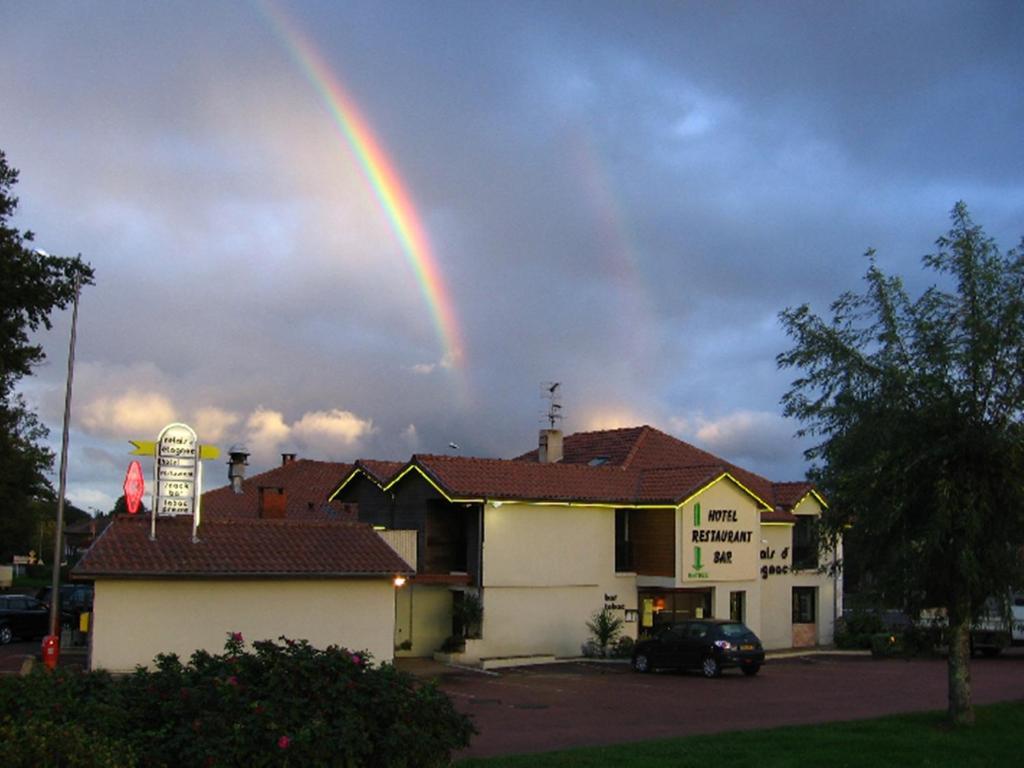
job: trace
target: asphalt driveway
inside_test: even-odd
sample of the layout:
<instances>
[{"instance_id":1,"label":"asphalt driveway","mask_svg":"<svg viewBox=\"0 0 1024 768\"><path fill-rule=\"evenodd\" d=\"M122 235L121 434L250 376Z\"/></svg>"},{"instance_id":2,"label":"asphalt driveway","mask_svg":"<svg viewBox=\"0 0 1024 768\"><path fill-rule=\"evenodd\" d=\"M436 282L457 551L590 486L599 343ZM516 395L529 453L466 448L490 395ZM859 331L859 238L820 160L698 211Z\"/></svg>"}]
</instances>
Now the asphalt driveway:
<instances>
[{"instance_id":1,"label":"asphalt driveway","mask_svg":"<svg viewBox=\"0 0 1024 768\"><path fill-rule=\"evenodd\" d=\"M879 660L863 657L816 656L770 661L754 679L732 670L719 679L707 680L697 674L662 673L642 675L631 672L628 667L582 661L502 671L497 675L438 669L441 687L452 697L458 709L473 718L480 733L459 757L526 753L696 734L857 719L904 712L945 709L947 688L945 659ZM1013 649L998 658L972 660L973 699L977 704L1024 699L1024 649Z\"/></svg>"}]
</instances>

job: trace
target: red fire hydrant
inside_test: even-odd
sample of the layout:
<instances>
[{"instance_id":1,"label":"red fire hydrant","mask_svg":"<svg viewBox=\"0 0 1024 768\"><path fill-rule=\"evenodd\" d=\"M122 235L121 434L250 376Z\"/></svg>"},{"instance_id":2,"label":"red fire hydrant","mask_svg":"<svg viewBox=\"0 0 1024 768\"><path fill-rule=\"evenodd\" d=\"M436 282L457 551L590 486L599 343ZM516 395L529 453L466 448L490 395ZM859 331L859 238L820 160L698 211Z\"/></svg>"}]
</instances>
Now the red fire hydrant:
<instances>
[{"instance_id":1,"label":"red fire hydrant","mask_svg":"<svg viewBox=\"0 0 1024 768\"><path fill-rule=\"evenodd\" d=\"M48 669L53 670L57 667L59 659L60 647L60 638L56 635L47 635L43 638L42 645L42 659L44 664Z\"/></svg>"}]
</instances>

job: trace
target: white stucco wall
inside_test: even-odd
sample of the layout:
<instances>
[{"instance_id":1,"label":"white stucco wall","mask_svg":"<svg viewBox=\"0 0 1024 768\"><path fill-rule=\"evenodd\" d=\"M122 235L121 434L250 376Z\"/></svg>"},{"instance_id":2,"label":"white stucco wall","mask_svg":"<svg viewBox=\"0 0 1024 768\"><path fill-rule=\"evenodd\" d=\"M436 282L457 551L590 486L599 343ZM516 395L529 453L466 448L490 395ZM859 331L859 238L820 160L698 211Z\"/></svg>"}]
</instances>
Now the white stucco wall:
<instances>
[{"instance_id":1,"label":"white stucco wall","mask_svg":"<svg viewBox=\"0 0 1024 768\"><path fill-rule=\"evenodd\" d=\"M793 525L762 525L761 537L768 544L762 544L761 568L774 566L776 570L762 580L762 625L759 634L766 648L787 648L793 646L792 603L792 591L794 587L812 587L817 589L816 620L816 643L820 645L830 644L833 640L835 619L842 611L841 579L837 580L827 573L820 573L815 570L793 571ZM819 516L824 510L814 495L807 495L793 510L795 514ZM822 565L832 558L828 555L824 555Z\"/></svg>"},{"instance_id":2,"label":"white stucco wall","mask_svg":"<svg viewBox=\"0 0 1024 768\"><path fill-rule=\"evenodd\" d=\"M305 639L320 649L332 644L370 652L377 663L393 659L395 595L391 579L285 580L130 580L97 579L95 586L93 634L91 640L91 668L130 672L137 665L149 666L158 653L176 653L185 661L197 648L220 653L229 632L241 632L246 641L278 638Z\"/></svg>"},{"instance_id":3,"label":"white stucco wall","mask_svg":"<svg viewBox=\"0 0 1024 768\"><path fill-rule=\"evenodd\" d=\"M397 620L395 640L396 646L407 640L411 642L411 648L395 650L398 657L428 657L438 650L452 631L452 618L453 596L448 586L421 585L410 582L397 592Z\"/></svg>"},{"instance_id":4,"label":"white stucco wall","mask_svg":"<svg viewBox=\"0 0 1024 768\"><path fill-rule=\"evenodd\" d=\"M761 538L765 543L761 543L761 574L768 574L761 579L761 629L755 629L766 648L792 648L792 551L793 525L770 524L761 526Z\"/></svg>"},{"instance_id":5,"label":"white stucco wall","mask_svg":"<svg viewBox=\"0 0 1024 768\"><path fill-rule=\"evenodd\" d=\"M481 657L538 653L575 657L590 634L585 623L606 604L606 594L620 619L626 610L638 608L634 575L616 575L614 568L614 509L506 504L496 508L490 505L485 508L485 529L483 586L484 621L482 639L471 644L473 653ZM636 624L625 624L623 633L635 636Z\"/></svg>"}]
</instances>

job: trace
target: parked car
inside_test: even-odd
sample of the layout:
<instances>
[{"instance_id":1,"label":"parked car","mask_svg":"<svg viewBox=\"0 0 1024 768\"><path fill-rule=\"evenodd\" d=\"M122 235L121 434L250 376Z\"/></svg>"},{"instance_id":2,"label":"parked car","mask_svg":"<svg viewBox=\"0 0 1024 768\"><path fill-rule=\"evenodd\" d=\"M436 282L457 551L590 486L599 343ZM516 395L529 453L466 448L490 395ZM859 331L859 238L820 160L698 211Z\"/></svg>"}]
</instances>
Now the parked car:
<instances>
[{"instance_id":1,"label":"parked car","mask_svg":"<svg viewBox=\"0 0 1024 768\"><path fill-rule=\"evenodd\" d=\"M94 589L91 584L64 584L59 587L61 613L71 614L73 618L73 626L77 628L79 616L84 612L91 612L93 607ZM52 587L46 587L37 592L37 598L49 607Z\"/></svg>"},{"instance_id":2,"label":"parked car","mask_svg":"<svg viewBox=\"0 0 1024 768\"><path fill-rule=\"evenodd\" d=\"M8 644L16 637L23 639L31 639L45 636L49 630L49 607L34 597L23 595L0 595L0 644ZM61 627L70 627L74 616L62 610L61 615Z\"/></svg>"},{"instance_id":3,"label":"parked car","mask_svg":"<svg viewBox=\"0 0 1024 768\"><path fill-rule=\"evenodd\" d=\"M765 658L763 646L758 637L742 623L728 620L696 619L666 626L658 630L654 637L636 642L632 657L632 668L638 672L648 672L659 668L700 669L706 678L718 677L725 668L737 667L747 676L757 675Z\"/></svg>"}]
</instances>

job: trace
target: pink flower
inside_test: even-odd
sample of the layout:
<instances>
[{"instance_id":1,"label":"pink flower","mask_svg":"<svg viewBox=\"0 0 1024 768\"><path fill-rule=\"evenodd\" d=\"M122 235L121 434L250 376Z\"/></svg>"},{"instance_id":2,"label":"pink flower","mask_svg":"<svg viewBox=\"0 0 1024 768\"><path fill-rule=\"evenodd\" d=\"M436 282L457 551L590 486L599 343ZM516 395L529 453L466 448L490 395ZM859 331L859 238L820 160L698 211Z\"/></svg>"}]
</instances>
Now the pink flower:
<instances>
[{"instance_id":1,"label":"pink flower","mask_svg":"<svg viewBox=\"0 0 1024 768\"><path fill-rule=\"evenodd\" d=\"M278 740L277 744L279 748L283 750L288 748L290 744L291 740L287 735L282 735Z\"/></svg>"},{"instance_id":2,"label":"pink flower","mask_svg":"<svg viewBox=\"0 0 1024 768\"><path fill-rule=\"evenodd\" d=\"M229 685L236 686L240 683L238 683L238 678L233 675L228 678L227 682Z\"/></svg>"},{"instance_id":3,"label":"pink flower","mask_svg":"<svg viewBox=\"0 0 1024 768\"><path fill-rule=\"evenodd\" d=\"M362 661L361 657L357 654L352 654L351 657L352 662L357 665L361 665Z\"/></svg>"},{"instance_id":4,"label":"pink flower","mask_svg":"<svg viewBox=\"0 0 1024 768\"><path fill-rule=\"evenodd\" d=\"M233 632L231 635L231 639L235 642L239 643L243 642L243 636L241 632Z\"/></svg>"}]
</instances>

